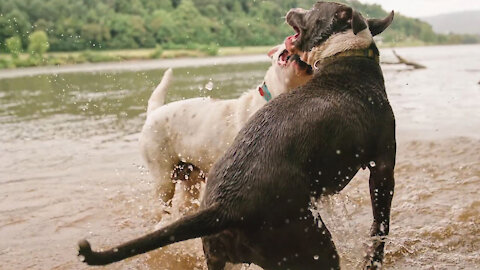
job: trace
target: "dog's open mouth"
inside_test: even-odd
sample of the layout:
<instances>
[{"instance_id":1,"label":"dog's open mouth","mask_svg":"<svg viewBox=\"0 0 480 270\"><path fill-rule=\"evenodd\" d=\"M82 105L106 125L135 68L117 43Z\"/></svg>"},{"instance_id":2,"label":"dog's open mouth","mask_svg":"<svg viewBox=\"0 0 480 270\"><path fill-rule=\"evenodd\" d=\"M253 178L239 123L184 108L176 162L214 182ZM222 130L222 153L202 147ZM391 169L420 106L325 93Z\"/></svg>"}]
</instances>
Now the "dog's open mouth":
<instances>
[{"instance_id":1,"label":"dog's open mouth","mask_svg":"<svg viewBox=\"0 0 480 270\"><path fill-rule=\"evenodd\" d=\"M296 53L297 51L295 44L299 39L301 35L301 33L300 28L296 26L291 23L288 24L293 28L293 29L295 32L295 34L291 36L287 37L287 38L285 41L286 49L292 54Z\"/></svg>"},{"instance_id":2,"label":"dog's open mouth","mask_svg":"<svg viewBox=\"0 0 480 270\"><path fill-rule=\"evenodd\" d=\"M291 57L289 59L290 62L295 63L298 70L301 70L306 73L304 74L311 75L313 74L313 70L312 67L303 61L301 59L299 55L295 54L293 55L291 55Z\"/></svg>"},{"instance_id":3,"label":"dog's open mouth","mask_svg":"<svg viewBox=\"0 0 480 270\"><path fill-rule=\"evenodd\" d=\"M297 33L294 35L293 36L292 42L295 42L299 37L301 32L300 31L299 27L295 26L292 26L294 31Z\"/></svg>"},{"instance_id":4,"label":"dog's open mouth","mask_svg":"<svg viewBox=\"0 0 480 270\"><path fill-rule=\"evenodd\" d=\"M283 68L290 66L292 64L296 64L296 68L299 70L303 70L306 74L311 75L312 73L312 67L303 61L302 61L299 55L290 53L286 48L279 56L277 63L277 64Z\"/></svg>"},{"instance_id":5,"label":"dog's open mouth","mask_svg":"<svg viewBox=\"0 0 480 270\"><path fill-rule=\"evenodd\" d=\"M286 66L291 55L287 49L285 49L279 56L277 64L281 66Z\"/></svg>"}]
</instances>

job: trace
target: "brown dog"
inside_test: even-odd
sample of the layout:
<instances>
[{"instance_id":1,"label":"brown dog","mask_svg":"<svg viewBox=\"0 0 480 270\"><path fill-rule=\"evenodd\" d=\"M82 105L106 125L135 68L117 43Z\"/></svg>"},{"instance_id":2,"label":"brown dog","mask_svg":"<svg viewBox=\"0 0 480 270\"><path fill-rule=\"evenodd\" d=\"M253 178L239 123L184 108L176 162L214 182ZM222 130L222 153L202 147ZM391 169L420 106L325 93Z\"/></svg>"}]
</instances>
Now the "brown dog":
<instances>
[{"instance_id":1,"label":"brown dog","mask_svg":"<svg viewBox=\"0 0 480 270\"><path fill-rule=\"evenodd\" d=\"M223 269L226 263L254 263L266 269L339 269L339 258L327 228L317 223L309 210L311 198L338 192L345 187L361 167L370 167L370 188L374 219L371 236L376 236L372 251L367 259L367 268L374 268L382 262L384 244L380 239L389 232L390 207L394 189L395 139L395 120L385 92L383 76L378 61L378 53L371 34L378 34L391 24L393 15L383 20L367 20L347 6L328 2L319 2L309 11L294 9L287 14L287 21L299 33L287 41L289 48L302 54L316 69L313 79L296 91L281 95L258 111L239 133L233 144L210 171L205 194L200 211L155 232L103 252L94 252L87 241L81 241L79 253L89 265L107 264L176 242L203 236L204 249L209 270Z\"/></svg>"}]
</instances>

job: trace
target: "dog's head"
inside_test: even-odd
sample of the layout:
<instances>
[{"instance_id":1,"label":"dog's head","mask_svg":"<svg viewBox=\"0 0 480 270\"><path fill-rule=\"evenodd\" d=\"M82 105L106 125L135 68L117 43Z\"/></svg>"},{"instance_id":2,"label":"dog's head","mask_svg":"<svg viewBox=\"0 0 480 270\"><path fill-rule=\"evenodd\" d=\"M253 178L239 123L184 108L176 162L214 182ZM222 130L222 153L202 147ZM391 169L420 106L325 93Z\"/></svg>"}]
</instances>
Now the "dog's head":
<instances>
[{"instance_id":1,"label":"dog's head","mask_svg":"<svg viewBox=\"0 0 480 270\"><path fill-rule=\"evenodd\" d=\"M373 42L372 37L381 33L391 24L394 15L393 10L390 15L383 19L365 19L361 14L350 7L339 3L318 1L311 10L306 10L299 8L292 9L287 13L286 18L287 23L295 30L296 34L286 39L286 46L290 52L299 54L311 51L313 48L321 46L332 38L344 34L350 35L350 39L360 39L359 34L364 41L362 43Z\"/></svg>"},{"instance_id":2,"label":"dog's head","mask_svg":"<svg viewBox=\"0 0 480 270\"><path fill-rule=\"evenodd\" d=\"M311 79L313 72L311 66L302 61L298 55L292 55L286 48L285 43L273 47L269 52L268 55L272 60L272 65L267 72L265 79L268 85L277 90L278 94L282 92L290 90L304 84Z\"/></svg>"}]
</instances>

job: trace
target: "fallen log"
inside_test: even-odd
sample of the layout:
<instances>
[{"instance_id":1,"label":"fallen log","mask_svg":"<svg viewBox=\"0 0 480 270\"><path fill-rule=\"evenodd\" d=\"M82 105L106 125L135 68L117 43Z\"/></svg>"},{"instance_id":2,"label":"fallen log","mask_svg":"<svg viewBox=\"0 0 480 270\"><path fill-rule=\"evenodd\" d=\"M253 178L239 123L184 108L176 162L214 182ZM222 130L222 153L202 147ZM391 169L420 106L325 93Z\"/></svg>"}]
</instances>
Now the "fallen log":
<instances>
[{"instance_id":1,"label":"fallen log","mask_svg":"<svg viewBox=\"0 0 480 270\"><path fill-rule=\"evenodd\" d=\"M382 64L404 64L410 66L411 66L415 69L424 69L427 67L425 66L415 62L409 61L397 54L397 53L394 49L393 51L392 49L393 53L398 60L398 62L382 62Z\"/></svg>"}]
</instances>

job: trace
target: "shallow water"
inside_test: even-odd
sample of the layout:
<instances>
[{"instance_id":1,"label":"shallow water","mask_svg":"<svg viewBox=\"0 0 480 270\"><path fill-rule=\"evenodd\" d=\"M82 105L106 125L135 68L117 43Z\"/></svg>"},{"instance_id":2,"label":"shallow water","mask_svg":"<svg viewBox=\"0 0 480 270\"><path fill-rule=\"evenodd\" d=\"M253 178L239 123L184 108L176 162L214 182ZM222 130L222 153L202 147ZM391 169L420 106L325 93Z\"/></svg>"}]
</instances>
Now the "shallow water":
<instances>
[{"instance_id":1,"label":"shallow water","mask_svg":"<svg viewBox=\"0 0 480 270\"><path fill-rule=\"evenodd\" d=\"M76 258L76 241L87 237L95 247L117 244L154 229L162 215L160 204L153 195L153 184L140 156L137 141L145 116L146 101L163 74L164 69L141 71L133 66L130 71L83 73L67 73L0 79L0 261L0 269L86 269ZM384 66L387 91L397 119L398 152L396 172L396 188L392 211L392 227L386 250L385 269L476 269L480 268L480 143L480 84L480 45L468 46L405 48L396 50L403 57L425 64L429 69L412 71L400 66ZM322 217L334 236L344 269L358 269L371 220L371 210L368 189L368 172L362 172L339 194L318 202ZM168 101L199 96L233 98L262 81L268 62L225 64L206 67L175 68L175 81L167 97ZM198 240L177 244L110 266L105 269L204 269L201 245ZM210 91L204 87L211 80L215 88ZM388 49L382 55L389 60L393 57Z\"/></svg>"}]
</instances>

